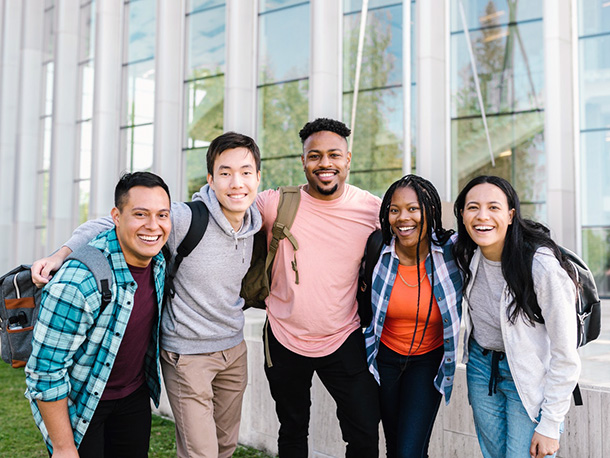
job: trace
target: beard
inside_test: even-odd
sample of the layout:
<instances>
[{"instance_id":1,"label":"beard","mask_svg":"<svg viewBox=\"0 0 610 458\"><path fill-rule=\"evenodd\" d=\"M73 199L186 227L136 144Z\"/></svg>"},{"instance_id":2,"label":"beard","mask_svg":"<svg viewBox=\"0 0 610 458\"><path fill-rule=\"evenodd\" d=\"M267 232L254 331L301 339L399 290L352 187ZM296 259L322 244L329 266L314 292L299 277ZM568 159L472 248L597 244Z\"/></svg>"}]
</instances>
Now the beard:
<instances>
[{"instance_id":1,"label":"beard","mask_svg":"<svg viewBox=\"0 0 610 458\"><path fill-rule=\"evenodd\" d=\"M318 192L323 195L329 196L330 195L334 194L338 189L338 184L334 184L336 185L329 189L325 189L319 186L316 187Z\"/></svg>"}]
</instances>

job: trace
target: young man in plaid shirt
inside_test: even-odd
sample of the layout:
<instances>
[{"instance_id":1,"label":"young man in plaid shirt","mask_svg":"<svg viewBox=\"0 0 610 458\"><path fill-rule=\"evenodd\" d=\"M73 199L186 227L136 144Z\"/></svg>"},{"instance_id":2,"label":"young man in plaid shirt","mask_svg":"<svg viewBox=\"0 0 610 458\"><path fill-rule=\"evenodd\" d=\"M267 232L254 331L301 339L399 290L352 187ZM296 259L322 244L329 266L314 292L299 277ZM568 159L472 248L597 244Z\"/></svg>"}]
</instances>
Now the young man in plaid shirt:
<instances>
[{"instance_id":1,"label":"young man in plaid shirt","mask_svg":"<svg viewBox=\"0 0 610 458\"><path fill-rule=\"evenodd\" d=\"M30 400L35 420L53 457L101 458L106 457L147 457L151 424L150 397L158 405L160 390L158 335L165 269L164 257L159 254L171 230L169 189L161 178L149 172L138 172L122 176L115 190L115 207L111 212L115 228L101 234L90 243L107 257L114 277L111 302L101 311L101 297L94 276L84 264L76 260L67 261L43 290L39 316L34 331L32 354L26 367L27 396Z\"/></svg>"}]
</instances>

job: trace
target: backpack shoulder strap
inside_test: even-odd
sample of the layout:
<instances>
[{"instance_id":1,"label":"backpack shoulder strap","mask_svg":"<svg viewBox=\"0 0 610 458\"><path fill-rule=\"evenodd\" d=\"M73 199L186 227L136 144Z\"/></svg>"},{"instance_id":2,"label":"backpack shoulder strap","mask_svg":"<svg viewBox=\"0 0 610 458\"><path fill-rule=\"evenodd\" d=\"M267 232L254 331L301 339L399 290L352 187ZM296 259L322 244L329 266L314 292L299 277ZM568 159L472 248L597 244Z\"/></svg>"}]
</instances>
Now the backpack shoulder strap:
<instances>
[{"instance_id":1,"label":"backpack shoulder strap","mask_svg":"<svg viewBox=\"0 0 610 458\"><path fill-rule=\"evenodd\" d=\"M299 207L301 194L299 186L288 186L279 188L280 195L277 212L277 216L272 228L272 238L270 243L265 265L265 271L268 272L272 266L280 241L284 238L288 238L292 245L295 253L292 263L292 268L295 272L295 283L299 284L298 272L296 258L296 252L298 249L298 242L290 231Z\"/></svg>"},{"instance_id":2,"label":"backpack shoulder strap","mask_svg":"<svg viewBox=\"0 0 610 458\"><path fill-rule=\"evenodd\" d=\"M111 301L112 296L111 289L114 279L110 266L109 261L101 250L91 245L86 245L77 249L68 256L65 261L72 259L77 260L84 264L90 271L93 275L98 285L98 289L102 296L101 313Z\"/></svg>"},{"instance_id":3,"label":"backpack shoulder strap","mask_svg":"<svg viewBox=\"0 0 610 458\"><path fill-rule=\"evenodd\" d=\"M190 224L187 233L177 249L177 253L167 270L167 277L165 283L165 295L169 294L173 298L175 294L174 284L174 279L176 275L183 258L188 256L199 243L202 239L206 231L209 220L209 211L206 205L201 201L184 202L190 208L192 215ZM165 254L166 261L170 261L171 256L168 249Z\"/></svg>"}]
</instances>

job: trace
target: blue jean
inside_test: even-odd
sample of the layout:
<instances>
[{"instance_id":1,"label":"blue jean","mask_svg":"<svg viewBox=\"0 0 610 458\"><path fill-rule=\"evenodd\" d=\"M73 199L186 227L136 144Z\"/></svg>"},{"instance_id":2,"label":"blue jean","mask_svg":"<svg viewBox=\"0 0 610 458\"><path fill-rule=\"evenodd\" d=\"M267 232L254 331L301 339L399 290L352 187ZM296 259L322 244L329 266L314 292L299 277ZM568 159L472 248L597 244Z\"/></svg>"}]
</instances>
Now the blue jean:
<instances>
[{"instance_id":1,"label":"blue jean","mask_svg":"<svg viewBox=\"0 0 610 458\"><path fill-rule=\"evenodd\" d=\"M386 442L387 458L414 458L427 457L429 441L442 396L433 384L445 351L442 346L425 354L407 357L391 350L381 342L376 359L381 382L380 395L381 416Z\"/></svg>"},{"instance_id":2,"label":"blue jean","mask_svg":"<svg viewBox=\"0 0 610 458\"><path fill-rule=\"evenodd\" d=\"M472 337L469 342L469 359L467 365L467 376L468 396L473 412L476 431L482 453L485 458L530 458L530 452L531 440L537 424L531 420L521 401L505 357L498 362L499 375L494 393L490 396L489 391L492 361L492 351L484 355L484 350ZM547 455L553 457L556 455Z\"/></svg>"}]
</instances>

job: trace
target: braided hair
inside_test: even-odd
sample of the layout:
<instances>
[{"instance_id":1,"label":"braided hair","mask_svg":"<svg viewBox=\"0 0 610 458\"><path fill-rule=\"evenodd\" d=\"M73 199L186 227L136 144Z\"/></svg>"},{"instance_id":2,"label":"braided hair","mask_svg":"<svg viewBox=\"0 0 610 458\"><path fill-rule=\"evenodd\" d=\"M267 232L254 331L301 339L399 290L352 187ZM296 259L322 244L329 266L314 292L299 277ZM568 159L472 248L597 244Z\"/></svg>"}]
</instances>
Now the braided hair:
<instances>
[{"instance_id":1,"label":"braided hair","mask_svg":"<svg viewBox=\"0 0 610 458\"><path fill-rule=\"evenodd\" d=\"M428 253L430 253L432 243L438 246L444 245L455 231L444 229L442 225L442 208L440 196L432 183L424 178L413 174L408 174L395 182L389 187L383 198L379 214L382 236L384 244L389 245L394 237L389 221L389 212L394 193L401 188L411 188L416 194L419 203L422 221L425 221L426 230L425 239L428 245ZM418 288L416 322L410 347L412 351L417 330L420 305L421 287L421 273L418 267ZM416 349L420 347L423 342L433 307L434 294L431 294L428 306L428 312L421 339ZM416 265L420 266L420 249L423 233L423 224L420 223L416 253ZM433 292L435 280L434 257L430 256L432 279L431 287Z\"/></svg>"}]
</instances>

